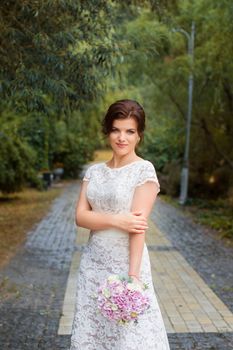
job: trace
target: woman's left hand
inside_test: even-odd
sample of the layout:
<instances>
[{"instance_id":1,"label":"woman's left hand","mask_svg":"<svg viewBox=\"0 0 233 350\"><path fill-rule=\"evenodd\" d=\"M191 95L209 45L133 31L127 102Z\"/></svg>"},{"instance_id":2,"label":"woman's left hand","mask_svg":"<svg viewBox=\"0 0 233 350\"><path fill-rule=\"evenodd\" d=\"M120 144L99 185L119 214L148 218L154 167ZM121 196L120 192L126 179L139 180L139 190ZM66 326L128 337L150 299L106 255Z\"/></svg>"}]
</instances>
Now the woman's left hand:
<instances>
[{"instance_id":1,"label":"woman's left hand","mask_svg":"<svg viewBox=\"0 0 233 350\"><path fill-rule=\"evenodd\" d=\"M144 284L143 283L139 278L135 276L130 276L129 274L129 277L131 277L133 281L133 282L137 283L143 288L144 288Z\"/></svg>"}]
</instances>

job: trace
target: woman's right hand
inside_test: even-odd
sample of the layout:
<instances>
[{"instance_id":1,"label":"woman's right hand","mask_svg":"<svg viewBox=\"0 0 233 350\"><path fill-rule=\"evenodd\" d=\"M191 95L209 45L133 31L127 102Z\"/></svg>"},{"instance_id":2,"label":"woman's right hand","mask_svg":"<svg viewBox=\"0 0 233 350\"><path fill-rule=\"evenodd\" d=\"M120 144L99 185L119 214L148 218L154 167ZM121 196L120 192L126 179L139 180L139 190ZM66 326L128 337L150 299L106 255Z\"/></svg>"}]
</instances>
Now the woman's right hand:
<instances>
[{"instance_id":1,"label":"woman's right hand","mask_svg":"<svg viewBox=\"0 0 233 350\"><path fill-rule=\"evenodd\" d=\"M145 232L148 227L147 220L141 211L137 211L127 214L117 214L116 217L116 224L119 229L126 231L130 233L134 233L141 234L145 233Z\"/></svg>"}]
</instances>

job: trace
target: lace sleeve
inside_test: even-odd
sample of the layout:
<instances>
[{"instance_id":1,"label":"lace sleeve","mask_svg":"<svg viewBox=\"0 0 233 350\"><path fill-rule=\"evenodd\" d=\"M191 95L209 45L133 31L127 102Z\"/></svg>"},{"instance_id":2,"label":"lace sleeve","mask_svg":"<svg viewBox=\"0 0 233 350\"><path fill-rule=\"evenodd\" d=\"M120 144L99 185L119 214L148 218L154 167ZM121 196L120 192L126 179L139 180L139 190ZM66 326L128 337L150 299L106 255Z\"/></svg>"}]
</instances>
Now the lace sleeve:
<instances>
[{"instance_id":1,"label":"lace sleeve","mask_svg":"<svg viewBox=\"0 0 233 350\"><path fill-rule=\"evenodd\" d=\"M83 181L89 181L91 176L91 171L90 167L91 169L90 165L86 170L85 175L84 173Z\"/></svg>"},{"instance_id":2,"label":"lace sleeve","mask_svg":"<svg viewBox=\"0 0 233 350\"><path fill-rule=\"evenodd\" d=\"M161 192L160 191L160 184L157 176L156 171L153 164L152 163L148 161L140 170L136 185L136 187L142 185L148 181L151 181L156 183L157 187L157 193Z\"/></svg>"}]
</instances>

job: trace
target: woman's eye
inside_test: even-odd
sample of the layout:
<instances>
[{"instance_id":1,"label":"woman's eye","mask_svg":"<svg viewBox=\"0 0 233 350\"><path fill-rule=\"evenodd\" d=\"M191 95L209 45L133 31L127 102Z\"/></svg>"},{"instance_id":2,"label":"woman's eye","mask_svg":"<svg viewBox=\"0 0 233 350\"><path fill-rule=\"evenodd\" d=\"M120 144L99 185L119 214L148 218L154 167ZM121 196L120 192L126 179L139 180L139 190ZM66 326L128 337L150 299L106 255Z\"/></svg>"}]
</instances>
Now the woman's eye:
<instances>
[{"instance_id":1,"label":"woman's eye","mask_svg":"<svg viewBox=\"0 0 233 350\"><path fill-rule=\"evenodd\" d=\"M133 134L136 133L132 130L128 130L127 133ZM111 132L118 132L118 130L116 129L111 129Z\"/></svg>"}]
</instances>

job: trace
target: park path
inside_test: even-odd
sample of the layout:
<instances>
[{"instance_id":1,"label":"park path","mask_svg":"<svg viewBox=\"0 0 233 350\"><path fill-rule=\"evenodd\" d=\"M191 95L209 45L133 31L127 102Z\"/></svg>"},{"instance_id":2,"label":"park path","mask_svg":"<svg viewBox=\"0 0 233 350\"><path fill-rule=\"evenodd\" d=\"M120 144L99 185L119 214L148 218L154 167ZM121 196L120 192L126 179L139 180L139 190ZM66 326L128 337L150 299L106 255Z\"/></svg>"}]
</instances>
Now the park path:
<instances>
[{"instance_id":1,"label":"park path","mask_svg":"<svg viewBox=\"0 0 233 350\"><path fill-rule=\"evenodd\" d=\"M170 343L171 349L189 350L194 349L228 350L232 348L233 336L233 327L232 274L233 250L224 246L218 241L204 228L196 224L179 210L164 202L158 197L151 215L149 229L147 233L147 244L150 256L154 285L164 319ZM5 294L0 307L1 314L0 327L0 348L16 350L47 349L51 350L68 349L74 309L75 285L78 266L82 250L88 239L88 230L75 227L74 218L74 210L80 187L80 182L69 184L61 196L55 200L49 213L28 236L26 242L4 270L0 271L0 276Z\"/></svg>"},{"instance_id":2,"label":"park path","mask_svg":"<svg viewBox=\"0 0 233 350\"><path fill-rule=\"evenodd\" d=\"M221 300L209 287L182 255L173 247L171 243L162 232L158 229L150 219L147 235L147 245L149 252L154 286L165 324L168 333L225 332L233 332L233 314ZM74 312L76 277L82 251L87 242L89 234L89 230L79 227L76 242L76 250L73 257L64 300L63 310L58 332L60 334L71 334L71 329Z\"/></svg>"}]
</instances>

